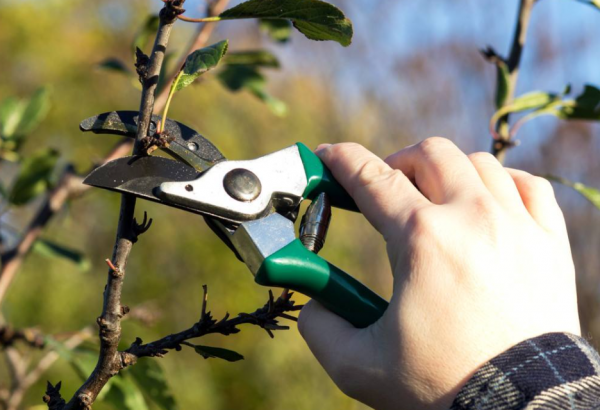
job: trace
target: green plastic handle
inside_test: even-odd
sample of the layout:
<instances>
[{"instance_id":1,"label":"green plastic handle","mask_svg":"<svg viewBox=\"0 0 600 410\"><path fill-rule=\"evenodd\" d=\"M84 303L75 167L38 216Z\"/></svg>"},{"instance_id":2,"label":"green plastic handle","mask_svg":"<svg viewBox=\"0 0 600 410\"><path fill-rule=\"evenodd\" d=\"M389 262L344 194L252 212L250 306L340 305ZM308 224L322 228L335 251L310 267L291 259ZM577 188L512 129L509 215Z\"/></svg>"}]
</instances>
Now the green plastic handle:
<instances>
[{"instance_id":1,"label":"green plastic handle","mask_svg":"<svg viewBox=\"0 0 600 410\"><path fill-rule=\"evenodd\" d=\"M304 167L308 183L303 196L308 199L313 199L323 192L328 194L332 206L348 210L359 212L358 208L354 201L350 196L335 179L328 168L322 162L307 146L301 143L297 144Z\"/></svg>"},{"instance_id":2,"label":"green plastic handle","mask_svg":"<svg viewBox=\"0 0 600 410\"><path fill-rule=\"evenodd\" d=\"M372 291L360 282L341 270L305 248L298 238L286 246L270 256L264 261L255 277L255 281L260 285L287 288L300 292L316 300L328 309L351 323L358 328L364 328L376 322L383 314L388 306L388 302Z\"/></svg>"}]
</instances>

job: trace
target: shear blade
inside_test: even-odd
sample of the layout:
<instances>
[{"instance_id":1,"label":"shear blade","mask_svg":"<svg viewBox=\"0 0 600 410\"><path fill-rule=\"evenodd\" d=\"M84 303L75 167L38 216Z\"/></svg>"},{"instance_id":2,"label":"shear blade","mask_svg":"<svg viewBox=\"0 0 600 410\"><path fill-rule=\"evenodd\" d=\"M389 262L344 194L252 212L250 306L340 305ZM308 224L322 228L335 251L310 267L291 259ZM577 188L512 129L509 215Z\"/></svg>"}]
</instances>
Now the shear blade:
<instances>
[{"instance_id":1,"label":"shear blade","mask_svg":"<svg viewBox=\"0 0 600 410\"><path fill-rule=\"evenodd\" d=\"M85 184L121 193L130 194L144 199L185 210L189 212L206 214L197 210L163 201L154 194L161 183L177 181L181 182L194 180L199 177L201 173L193 168L177 161L155 156L143 156L141 157L124 157L109 162L102 166L97 168L88 175L83 182Z\"/></svg>"},{"instance_id":2,"label":"shear blade","mask_svg":"<svg viewBox=\"0 0 600 410\"><path fill-rule=\"evenodd\" d=\"M83 183L88 185L134 196L186 211L202 215L209 226L234 253L241 260L239 254L231 242L230 235L226 235L220 227L225 227L233 232L237 223L226 218L206 212L165 201L156 196L157 188L164 182L182 182L194 180L202 174L198 171L177 161L155 156L143 157L126 157L111 161L96 169L86 177ZM213 219L222 220L224 224L216 224Z\"/></svg>"},{"instance_id":3,"label":"shear blade","mask_svg":"<svg viewBox=\"0 0 600 410\"><path fill-rule=\"evenodd\" d=\"M220 152L211 142L191 128L173 120L167 119L165 125L165 131L173 140L168 147L162 148L173 157L184 162L201 171L206 169L218 162L226 160ZM80 124L80 129L85 132L91 131L96 134L112 134L135 138L137 133L138 111L115 111L101 114L83 120ZM160 120L159 116L153 115L149 132L152 136L156 131L156 126Z\"/></svg>"}]
</instances>

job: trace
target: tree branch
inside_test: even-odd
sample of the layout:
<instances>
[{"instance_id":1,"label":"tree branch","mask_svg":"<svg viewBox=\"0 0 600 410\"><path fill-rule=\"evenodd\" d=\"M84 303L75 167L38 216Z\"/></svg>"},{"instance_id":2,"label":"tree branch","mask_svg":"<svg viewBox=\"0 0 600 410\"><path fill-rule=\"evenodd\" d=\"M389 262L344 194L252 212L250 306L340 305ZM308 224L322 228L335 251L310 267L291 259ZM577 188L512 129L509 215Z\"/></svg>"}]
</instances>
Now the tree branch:
<instances>
[{"instance_id":1,"label":"tree branch","mask_svg":"<svg viewBox=\"0 0 600 410\"><path fill-rule=\"evenodd\" d=\"M117 269L109 268L107 283L105 290L102 314L97 320L100 330L100 355L96 367L88 379L77 391L66 406L60 397L60 384L53 386L49 384L45 401L50 409L90 409L98 394L112 376L116 375L119 369L115 365L118 344L121 336L121 320L127 310L121 304L121 295L128 257L137 236L134 223L135 197L128 195L122 195L120 214L112 259L112 263ZM138 71L143 85L137 136L133 151L134 155L139 154L142 142L148 133L154 102L154 95L172 27L178 14L183 12L182 6L185 0L169 0L161 10L159 27L151 55L148 62L138 60ZM146 66L141 69L142 64Z\"/></svg>"},{"instance_id":2,"label":"tree branch","mask_svg":"<svg viewBox=\"0 0 600 410\"><path fill-rule=\"evenodd\" d=\"M33 348L41 349L45 346L44 337L36 328L16 329L9 325L2 325L0 328L0 348L12 346L15 342L20 341Z\"/></svg>"},{"instance_id":3,"label":"tree branch","mask_svg":"<svg viewBox=\"0 0 600 410\"><path fill-rule=\"evenodd\" d=\"M509 81L506 101L504 102L504 106L512 103L515 93L518 80L520 63L527 36L532 10L537 0L520 0L519 12L512 45L507 63L509 74ZM505 159L507 150L513 145L511 139L509 131L509 114L500 119L497 130L498 132L498 138L493 141L491 152L502 164Z\"/></svg>"},{"instance_id":4,"label":"tree branch","mask_svg":"<svg viewBox=\"0 0 600 410\"><path fill-rule=\"evenodd\" d=\"M229 314L219 321L214 320L210 312L206 312L206 305L207 289L204 285L204 297L202 307L201 319L190 328L176 334L172 334L149 344L143 344L139 337L128 349L120 353L121 357L120 364L122 368L135 364L140 357L161 357L168 353L168 350L181 350L181 345L188 340L201 337L210 334L221 334L226 336L240 332L239 325L250 324L263 328L273 338L273 330L286 330L290 327L279 325L277 319L282 318L295 321L298 319L286 313L300 310L303 306L296 306L295 302L291 300L293 293L285 292L275 301L271 290L269 293L269 299L263 307L250 314L241 313L233 319L229 319Z\"/></svg>"}]
</instances>

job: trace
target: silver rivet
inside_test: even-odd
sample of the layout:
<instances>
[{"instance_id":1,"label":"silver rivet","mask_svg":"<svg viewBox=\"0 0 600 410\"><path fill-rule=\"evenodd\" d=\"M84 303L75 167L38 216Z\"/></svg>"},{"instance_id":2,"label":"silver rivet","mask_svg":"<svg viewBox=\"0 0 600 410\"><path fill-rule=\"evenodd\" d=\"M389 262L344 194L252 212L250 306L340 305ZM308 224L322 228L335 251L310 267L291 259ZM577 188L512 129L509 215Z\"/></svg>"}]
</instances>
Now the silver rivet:
<instances>
[{"instance_id":1,"label":"silver rivet","mask_svg":"<svg viewBox=\"0 0 600 410\"><path fill-rule=\"evenodd\" d=\"M188 149L191 151L197 151L199 147L197 146L199 145L193 142L189 142L187 145Z\"/></svg>"},{"instance_id":2,"label":"silver rivet","mask_svg":"<svg viewBox=\"0 0 600 410\"><path fill-rule=\"evenodd\" d=\"M259 179L255 174L248 170L239 168L231 171L224 177L223 183L225 191L233 198L239 201L246 202L254 200L260 195L262 187Z\"/></svg>"}]
</instances>

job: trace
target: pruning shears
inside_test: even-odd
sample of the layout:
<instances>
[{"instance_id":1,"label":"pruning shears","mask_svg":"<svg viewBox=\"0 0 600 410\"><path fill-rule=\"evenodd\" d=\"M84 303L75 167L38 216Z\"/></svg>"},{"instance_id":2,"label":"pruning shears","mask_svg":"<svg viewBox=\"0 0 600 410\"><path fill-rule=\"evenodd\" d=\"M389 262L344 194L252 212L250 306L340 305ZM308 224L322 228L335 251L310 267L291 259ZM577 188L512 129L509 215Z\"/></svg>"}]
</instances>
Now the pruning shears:
<instances>
[{"instance_id":1,"label":"pruning shears","mask_svg":"<svg viewBox=\"0 0 600 410\"><path fill-rule=\"evenodd\" d=\"M176 159L153 156L126 157L111 161L96 169L84 180L85 184L135 196L202 215L211 228L249 268L259 285L292 289L309 296L357 327L366 327L378 320L387 308L387 302L360 282L316 254L323 243L331 215L329 206L356 211L356 204L315 154L303 144L299 143L256 159L239 161L228 161L212 143L189 127L168 119L164 126L169 142L160 148ZM120 111L102 114L85 120L80 125L81 130L134 137L137 130L137 112ZM313 201L304 216L300 234L304 242L295 236L294 223L298 217L300 205L305 198ZM159 117L152 118L150 134L155 132Z\"/></svg>"}]
</instances>

